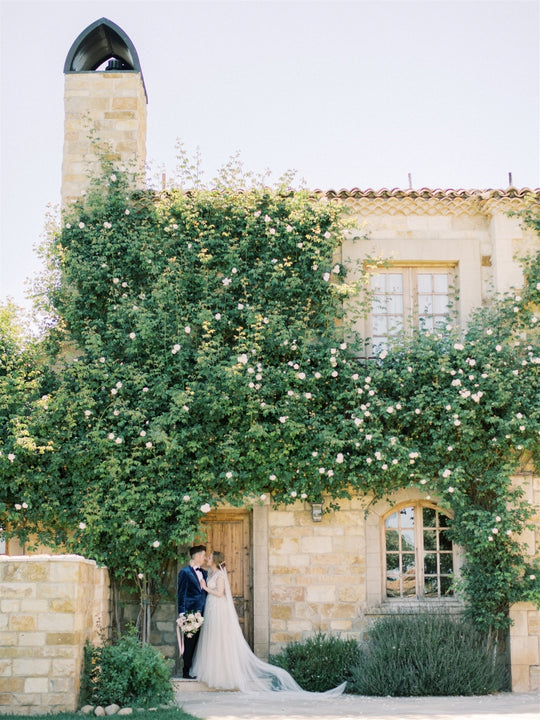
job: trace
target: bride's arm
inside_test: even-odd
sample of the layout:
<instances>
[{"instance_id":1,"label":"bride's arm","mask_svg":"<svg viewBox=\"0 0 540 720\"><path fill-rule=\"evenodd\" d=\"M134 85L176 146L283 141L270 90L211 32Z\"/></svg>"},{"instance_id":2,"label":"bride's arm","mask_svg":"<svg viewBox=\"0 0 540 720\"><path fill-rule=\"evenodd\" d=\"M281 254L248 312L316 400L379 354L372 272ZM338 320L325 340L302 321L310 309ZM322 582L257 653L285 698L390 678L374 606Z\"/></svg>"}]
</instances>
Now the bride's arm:
<instances>
[{"instance_id":1,"label":"bride's arm","mask_svg":"<svg viewBox=\"0 0 540 720\"><path fill-rule=\"evenodd\" d=\"M222 597L225 592L225 582L223 576L220 574L217 579L217 584L216 588L209 588L207 584L203 582L201 585L206 592L214 596L218 597Z\"/></svg>"}]
</instances>

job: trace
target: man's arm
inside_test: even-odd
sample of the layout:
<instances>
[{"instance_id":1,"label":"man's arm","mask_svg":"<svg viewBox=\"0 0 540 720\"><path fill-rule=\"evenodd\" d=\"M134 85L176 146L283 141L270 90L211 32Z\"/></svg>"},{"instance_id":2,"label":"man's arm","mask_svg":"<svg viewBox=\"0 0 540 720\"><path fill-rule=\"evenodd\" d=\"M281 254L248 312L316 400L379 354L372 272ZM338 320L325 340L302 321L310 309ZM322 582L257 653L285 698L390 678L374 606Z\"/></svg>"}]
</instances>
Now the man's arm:
<instances>
[{"instance_id":1,"label":"man's arm","mask_svg":"<svg viewBox=\"0 0 540 720\"><path fill-rule=\"evenodd\" d=\"M178 585L177 604L178 614L185 613L185 599L187 584L187 580L186 573L181 570L178 575Z\"/></svg>"}]
</instances>

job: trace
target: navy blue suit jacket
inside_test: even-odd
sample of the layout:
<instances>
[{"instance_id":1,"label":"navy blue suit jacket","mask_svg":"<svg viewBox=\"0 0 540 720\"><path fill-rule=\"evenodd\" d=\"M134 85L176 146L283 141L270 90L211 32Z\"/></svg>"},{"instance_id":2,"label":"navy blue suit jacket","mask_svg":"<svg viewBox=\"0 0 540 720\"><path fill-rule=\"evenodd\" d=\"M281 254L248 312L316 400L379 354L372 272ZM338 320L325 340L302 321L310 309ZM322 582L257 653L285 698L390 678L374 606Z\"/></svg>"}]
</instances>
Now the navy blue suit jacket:
<instances>
[{"instance_id":1,"label":"navy blue suit jacket","mask_svg":"<svg viewBox=\"0 0 540 720\"><path fill-rule=\"evenodd\" d=\"M188 565L180 570L178 577L178 593L177 598L178 614L193 611L200 611L203 615L205 606L207 594L201 587L196 572L192 567ZM207 572L202 568L202 572L205 582L207 578Z\"/></svg>"}]
</instances>

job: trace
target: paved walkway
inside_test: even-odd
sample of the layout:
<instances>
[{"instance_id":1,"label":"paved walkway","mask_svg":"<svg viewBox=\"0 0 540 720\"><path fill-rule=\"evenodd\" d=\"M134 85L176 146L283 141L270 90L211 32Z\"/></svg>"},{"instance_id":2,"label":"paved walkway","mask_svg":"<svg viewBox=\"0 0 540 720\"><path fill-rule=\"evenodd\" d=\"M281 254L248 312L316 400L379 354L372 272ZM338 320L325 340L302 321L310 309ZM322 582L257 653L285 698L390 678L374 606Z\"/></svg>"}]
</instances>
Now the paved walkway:
<instances>
[{"instance_id":1,"label":"paved walkway","mask_svg":"<svg viewBox=\"0 0 540 720\"><path fill-rule=\"evenodd\" d=\"M325 697L284 693L256 694L245 694L234 692L182 691L181 686L176 688L175 697L178 704L185 712L206 720L306 720L312 718L316 720L499 720L540 720L540 694L503 693L494 695L466 697L382 698L345 695L338 697Z\"/></svg>"}]
</instances>

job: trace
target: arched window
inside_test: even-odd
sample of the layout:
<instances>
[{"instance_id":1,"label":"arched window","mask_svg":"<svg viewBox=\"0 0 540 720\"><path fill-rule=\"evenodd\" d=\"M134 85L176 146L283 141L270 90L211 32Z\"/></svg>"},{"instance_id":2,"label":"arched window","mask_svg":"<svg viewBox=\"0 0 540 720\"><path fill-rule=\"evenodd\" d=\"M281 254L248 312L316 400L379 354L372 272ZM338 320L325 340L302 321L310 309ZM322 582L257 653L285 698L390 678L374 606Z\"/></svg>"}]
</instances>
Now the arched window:
<instances>
[{"instance_id":1,"label":"arched window","mask_svg":"<svg viewBox=\"0 0 540 720\"><path fill-rule=\"evenodd\" d=\"M449 535L449 517L438 507L424 500L400 504L384 516L384 570L386 598L414 599L453 598L452 586L455 569L454 545Z\"/></svg>"}]
</instances>

